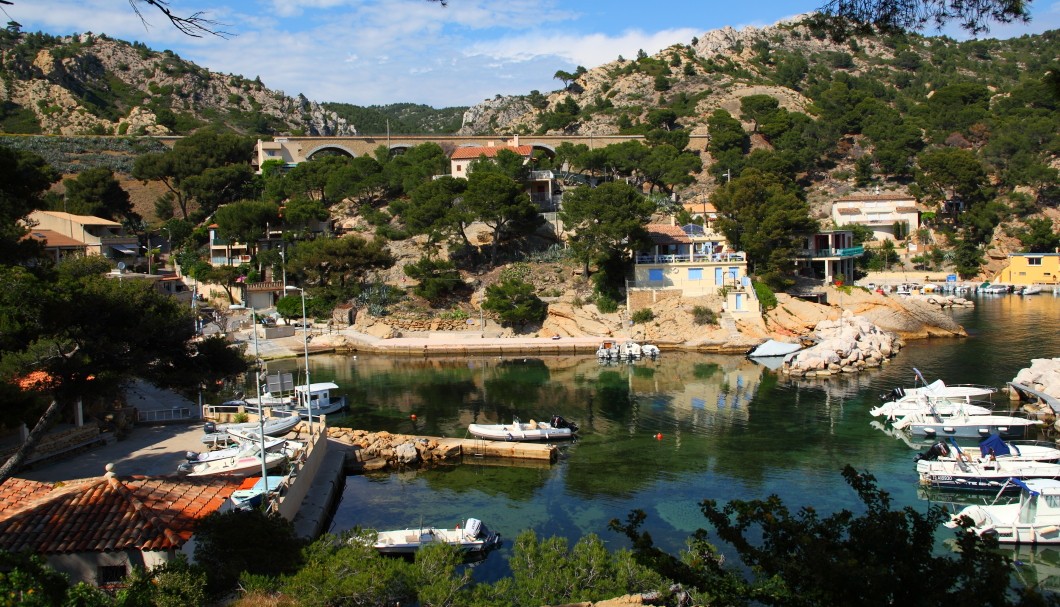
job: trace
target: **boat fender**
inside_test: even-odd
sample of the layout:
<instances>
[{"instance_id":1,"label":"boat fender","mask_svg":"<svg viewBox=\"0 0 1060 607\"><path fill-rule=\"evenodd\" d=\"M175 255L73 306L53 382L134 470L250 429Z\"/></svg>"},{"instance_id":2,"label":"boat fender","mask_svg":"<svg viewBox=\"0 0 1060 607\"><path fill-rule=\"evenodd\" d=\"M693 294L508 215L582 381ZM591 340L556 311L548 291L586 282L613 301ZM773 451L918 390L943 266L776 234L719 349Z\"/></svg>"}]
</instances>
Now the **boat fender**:
<instances>
[{"instance_id":1,"label":"boat fender","mask_svg":"<svg viewBox=\"0 0 1060 607\"><path fill-rule=\"evenodd\" d=\"M1042 528L1039 530L1039 534L1044 535L1052 534L1056 533L1060 531L1060 527L1055 525L1051 525Z\"/></svg>"}]
</instances>

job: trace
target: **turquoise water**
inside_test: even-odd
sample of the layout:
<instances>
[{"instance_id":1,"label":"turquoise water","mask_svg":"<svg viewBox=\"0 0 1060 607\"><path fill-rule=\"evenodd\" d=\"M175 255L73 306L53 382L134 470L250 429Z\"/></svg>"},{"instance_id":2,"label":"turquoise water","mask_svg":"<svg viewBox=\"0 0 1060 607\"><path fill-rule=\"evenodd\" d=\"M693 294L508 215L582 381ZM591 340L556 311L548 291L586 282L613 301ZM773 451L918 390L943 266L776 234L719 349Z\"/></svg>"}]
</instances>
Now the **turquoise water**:
<instances>
[{"instance_id":1,"label":"turquoise water","mask_svg":"<svg viewBox=\"0 0 1060 607\"><path fill-rule=\"evenodd\" d=\"M349 397L356 428L442 436L465 436L467 424L507 422L514 417L543 420L556 413L581 425L581 439L562 447L559 461L551 465L496 465L479 459L431 470L350 476L332 522L332 533L358 526L384 529L427 524L452 527L470 516L479 518L506 538L504 546L474 569L476 580L489 581L508 574L506 560L517 533L533 528L539 536L567 536L571 544L593 532L614 548L627 546L624 538L606 529L609 521L640 507L649 515L645 526L660 547L677 552L691 533L706 524L697 504L702 500L758 499L776 493L793 509L806 505L824 513L860 507L855 495L839 474L846 463L873 474L899 507L926 509L930 501L918 490L911 446L871 426L868 411L889 388L913 385L915 366L930 380L1003 386L1035 357L1060 357L1060 298L1045 294L1023 298L1016 296L978 296L975 309L952 312L971 337L912 342L883 368L824 380L792 380L738 356L665 352L658 360L603 367L592 356L528 358L410 358L315 356L311 362L314 381L336 381Z\"/></svg>"}]
</instances>

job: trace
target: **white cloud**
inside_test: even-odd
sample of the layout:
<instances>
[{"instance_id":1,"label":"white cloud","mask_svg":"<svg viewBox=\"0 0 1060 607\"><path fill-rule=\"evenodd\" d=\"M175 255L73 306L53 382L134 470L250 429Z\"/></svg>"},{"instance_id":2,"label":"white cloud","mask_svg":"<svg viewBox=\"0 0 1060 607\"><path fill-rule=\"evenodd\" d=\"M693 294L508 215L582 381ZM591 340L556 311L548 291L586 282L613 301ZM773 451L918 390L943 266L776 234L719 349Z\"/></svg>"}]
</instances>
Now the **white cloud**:
<instances>
[{"instance_id":1,"label":"white cloud","mask_svg":"<svg viewBox=\"0 0 1060 607\"><path fill-rule=\"evenodd\" d=\"M470 45L464 52L468 56L479 55L517 62L544 57L556 57L572 64L593 67L615 60L618 56L635 57L640 49L651 55L676 43L689 43L693 37L702 33L690 28L683 28L651 32L628 30L619 35L565 33L559 34L543 32L537 32L500 40L484 41Z\"/></svg>"}]
</instances>

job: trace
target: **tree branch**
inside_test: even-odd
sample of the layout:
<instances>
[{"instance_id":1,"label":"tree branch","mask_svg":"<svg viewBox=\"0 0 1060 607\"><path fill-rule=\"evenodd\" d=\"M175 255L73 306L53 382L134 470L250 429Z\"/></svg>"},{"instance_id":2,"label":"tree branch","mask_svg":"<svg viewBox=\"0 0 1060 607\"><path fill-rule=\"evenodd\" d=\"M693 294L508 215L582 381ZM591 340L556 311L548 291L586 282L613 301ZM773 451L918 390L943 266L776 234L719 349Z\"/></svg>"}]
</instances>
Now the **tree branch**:
<instances>
[{"instance_id":1,"label":"tree branch","mask_svg":"<svg viewBox=\"0 0 1060 607\"><path fill-rule=\"evenodd\" d=\"M202 37L207 34L227 39L232 34L217 28L225 25L206 18L204 13L200 11L185 17L173 13L169 6L168 0L128 0L131 7L146 27L150 26L137 4L142 3L156 8L164 14L178 31L191 37Z\"/></svg>"},{"instance_id":2,"label":"tree branch","mask_svg":"<svg viewBox=\"0 0 1060 607\"><path fill-rule=\"evenodd\" d=\"M923 30L929 23L939 30L949 21L957 21L960 27L974 35L990 31L988 22L1009 23L1015 21L1026 23L1030 21L1029 3L1033 0L831 0L819 10L824 14L842 18L858 24L872 25L885 30Z\"/></svg>"}]
</instances>

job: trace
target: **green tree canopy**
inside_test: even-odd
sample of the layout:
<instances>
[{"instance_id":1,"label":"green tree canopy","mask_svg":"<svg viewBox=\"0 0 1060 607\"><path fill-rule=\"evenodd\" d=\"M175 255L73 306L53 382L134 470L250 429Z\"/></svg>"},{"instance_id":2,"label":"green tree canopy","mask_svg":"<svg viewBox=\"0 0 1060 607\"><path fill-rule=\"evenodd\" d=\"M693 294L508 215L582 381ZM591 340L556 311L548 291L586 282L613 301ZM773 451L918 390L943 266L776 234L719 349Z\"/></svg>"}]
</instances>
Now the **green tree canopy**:
<instances>
[{"instance_id":1,"label":"green tree canopy","mask_svg":"<svg viewBox=\"0 0 1060 607\"><path fill-rule=\"evenodd\" d=\"M655 209L655 205L632 186L622 182L608 182L596 188L582 186L567 192L559 216L566 230L570 232L569 243L575 257L583 263L585 274L589 275L590 265L631 250L646 238L645 227Z\"/></svg>"},{"instance_id":2,"label":"green tree canopy","mask_svg":"<svg viewBox=\"0 0 1060 607\"><path fill-rule=\"evenodd\" d=\"M56 208L73 214L94 216L115 221L124 219L139 220L139 216L134 212L129 195L122 187L109 168L97 167L80 172L74 179L64 179L65 198L62 208Z\"/></svg>"},{"instance_id":3,"label":"green tree canopy","mask_svg":"<svg viewBox=\"0 0 1060 607\"><path fill-rule=\"evenodd\" d=\"M514 326L542 322L547 315L547 306L537 295L535 286L516 278L510 278L501 282L488 286L485 293L486 297L482 305L484 309L496 313L503 325Z\"/></svg>"},{"instance_id":4,"label":"green tree canopy","mask_svg":"<svg viewBox=\"0 0 1060 607\"><path fill-rule=\"evenodd\" d=\"M44 195L51 185L59 179L58 173L39 156L32 153L0 146L0 263L14 263L36 256L41 251L37 241L22 239L29 231L19 222L35 210L47 208Z\"/></svg>"},{"instance_id":5,"label":"green tree canopy","mask_svg":"<svg viewBox=\"0 0 1060 607\"><path fill-rule=\"evenodd\" d=\"M467 210L474 217L491 228L493 232L493 239L490 258L491 264L495 264L499 243L515 234L523 234L533 232L542 221L537 209L519 183L502 174L490 172L470 173L468 180L468 185L464 198Z\"/></svg>"},{"instance_id":6,"label":"green tree canopy","mask_svg":"<svg viewBox=\"0 0 1060 607\"><path fill-rule=\"evenodd\" d=\"M321 287L331 284L343 292L349 285L362 281L370 270L389 268L395 262L381 240L368 241L358 236L349 235L339 238L322 238L296 243L290 250L288 256L288 273L304 278L304 283Z\"/></svg>"},{"instance_id":7,"label":"green tree canopy","mask_svg":"<svg viewBox=\"0 0 1060 607\"><path fill-rule=\"evenodd\" d=\"M431 253L435 244L443 241L452 236L460 235L466 245L471 247L463 228L471 221L459 200L467 188L468 180L445 176L438 179L425 182L411 192L409 202L402 207L401 215L412 234L424 234L428 236L427 249Z\"/></svg>"},{"instance_id":8,"label":"green tree canopy","mask_svg":"<svg viewBox=\"0 0 1060 607\"><path fill-rule=\"evenodd\" d=\"M267 226L278 226L280 222L278 206L273 202L245 200L226 205L218 209L214 216L214 221L217 225L219 234L224 238L234 242L246 243L252 250L256 248L258 241L265 236Z\"/></svg>"}]
</instances>

